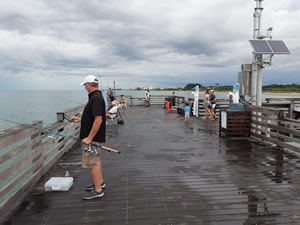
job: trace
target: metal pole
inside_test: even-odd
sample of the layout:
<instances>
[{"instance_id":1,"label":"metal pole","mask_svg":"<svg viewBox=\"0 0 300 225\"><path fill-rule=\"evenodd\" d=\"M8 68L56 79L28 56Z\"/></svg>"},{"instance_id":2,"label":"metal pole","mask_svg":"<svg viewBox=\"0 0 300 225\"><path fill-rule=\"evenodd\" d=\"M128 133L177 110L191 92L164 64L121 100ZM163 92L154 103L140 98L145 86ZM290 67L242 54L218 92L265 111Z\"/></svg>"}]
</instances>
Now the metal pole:
<instances>
[{"instance_id":1,"label":"metal pole","mask_svg":"<svg viewBox=\"0 0 300 225\"><path fill-rule=\"evenodd\" d=\"M253 53L253 60L252 69L253 67L252 74L252 83L251 98L254 103L254 105L261 106L261 102L262 96L261 97L262 91L262 67L259 65L262 65L262 55L258 57ZM253 38L255 39L259 39L263 38L261 35L260 31L261 27L261 15L263 10L262 5L262 1L264 0L255 0L256 2L256 6L255 11L253 16L254 18L254 27Z\"/></svg>"},{"instance_id":2,"label":"metal pole","mask_svg":"<svg viewBox=\"0 0 300 225\"><path fill-rule=\"evenodd\" d=\"M262 69L258 69L257 76L257 93L256 102L257 100L256 105L258 106L262 106Z\"/></svg>"},{"instance_id":3,"label":"metal pole","mask_svg":"<svg viewBox=\"0 0 300 225\"><path fill-rule=\"evenodd\" d=\"M251 96L253 99L253 105L260 106L261 106L262 83L262 66L260 65L263 65L262 59L262 55L256 55L253 51L253 62L252 66L253 70L252 71L252 85ZM256 6L255 11L253 16L254 18L254 28L253 39L263 39L264 37L262 36L260 31L261 27L261 16L263 8L262 7L262 1L264 0L255 0L256 2ZM260 121L260 113L257 113L257 120ZM255 129L256 133L260 134L260 131L259 131ZM258 130L262 126L257 126Z\"/></svg>"},{"instance_id":4,"label":"metal pole","mask_svg":"<svg viewBox=\"0 0 300 225\"><path fill-rule=\"evenodd\" d=\"M256 93L257 77L257 64L255 60L255 55L253 55L254 60L253 58L252 68L251 85L251 91L250 95L251 101L251 105L256 105L257 101L256 96L257 98Z\"/></svg>"},{"instance_id":5,"label":"metal pole","mask_svg":"<svg viewBox=\"0 0 300 225\"><path fill-rule=\"evenodd\" d=\"M263 69L261 65L263 64L263 60L262 55L259 55L256 59L257 69L257 78L256 83L257 81L256 88L256 104L257 106L261 106L262 92L262 69ZM262 1L264 0L256 0L255 17L256 15L257 21L257 36L254 38L262 38L260 33L261 27L261 15L263 10L262 5Z\"/></svg>"},{"instance_id":6,"label":"metal pole","mask_svg":"<svg viewBox=\"0 0 300 225\"><path fill-rule=\"evenodd\" d=\"M261 15L263 10L262 5L262 1L264 0L255 0L256 2L256 6L255 11L253 16L254 18L254 28L253 37L254 39L258 39L259 35L260 37L261 21Z\"/></svg>"},{"instance_id":7,"label":"metal pole","mask_svg":"<svg viewBox=\"0 0 300 225\"><path fill-rule=\"evenodd\" d=\"M256 101L256 105L258 106L262 106L262 76L263 68L259 65L257 65L257 87L256 94L257 92ZM258 59L262 64L262 56L261 54L258 58Z\"/></svg>"},{"instance_id":8,"label":"metal pole","mask_svg":"<svg viewBox=\"0 0 300 225\"><path fill-rule=\"evenodd\" d=\"M116 96L116 90L115 81L113 81L113 89L114 87L113 91L115 98Z\"/></svg>"}]
</instances>

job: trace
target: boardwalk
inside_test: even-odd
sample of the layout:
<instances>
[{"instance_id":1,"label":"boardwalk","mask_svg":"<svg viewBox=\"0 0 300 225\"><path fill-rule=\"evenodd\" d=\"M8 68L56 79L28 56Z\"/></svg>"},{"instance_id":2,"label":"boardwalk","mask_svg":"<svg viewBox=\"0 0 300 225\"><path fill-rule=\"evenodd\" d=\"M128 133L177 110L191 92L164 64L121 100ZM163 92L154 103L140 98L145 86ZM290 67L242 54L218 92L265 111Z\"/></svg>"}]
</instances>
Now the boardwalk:
<instances>
[{"instance_id":1,"label":"boardwalk","mask_svg":"<svg viewBox=\"0 0 300 225\"><path fill-rule=\"evenodd\" d=\"M84 201L80 198L85 186L92 181L88 171L81 168L80 163L80 149L77 145L60 160L39 182L24 200L20 207L13 212L5 224L40 225L68 224L105 225L132 224L136 225L163 224L236 225L289 225L300 224L300 165L299 158L289 155L273 147L261 144L245 137L237 138L218 138L218 122L191 118L190 124L184 123L183 118L174 113L168 114L162 109L155 106L149 108L139 107L126 109L125 125L109 125L106 145L121 150L122 154L103 152L102 156L103 160L104 175L106 186L104 198ZM73 187L67 192L44 192L43 184L50 178L54 176L63 176L67 169L75 179Z\"/></svg>"}]
</instances>

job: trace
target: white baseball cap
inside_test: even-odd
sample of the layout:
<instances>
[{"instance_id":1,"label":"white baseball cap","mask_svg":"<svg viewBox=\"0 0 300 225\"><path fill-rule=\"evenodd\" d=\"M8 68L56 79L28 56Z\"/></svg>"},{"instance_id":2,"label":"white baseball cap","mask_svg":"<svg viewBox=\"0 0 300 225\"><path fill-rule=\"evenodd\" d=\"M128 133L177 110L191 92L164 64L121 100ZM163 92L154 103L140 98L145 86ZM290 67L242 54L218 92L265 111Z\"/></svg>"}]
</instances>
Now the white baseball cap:
<instances>
[{"instance_id":1,"label":"white baseball cap","mask_svg":"<svg viewBox=\"0 0 300 225\"><path fill-rule=\"evenodd\" d=\"M83 82L79 84L81 85L85 85L87 83L98 83L98 81L97 77L96 77L93 75L90 75L86 76Z\"/></svg>"}]
</instances>

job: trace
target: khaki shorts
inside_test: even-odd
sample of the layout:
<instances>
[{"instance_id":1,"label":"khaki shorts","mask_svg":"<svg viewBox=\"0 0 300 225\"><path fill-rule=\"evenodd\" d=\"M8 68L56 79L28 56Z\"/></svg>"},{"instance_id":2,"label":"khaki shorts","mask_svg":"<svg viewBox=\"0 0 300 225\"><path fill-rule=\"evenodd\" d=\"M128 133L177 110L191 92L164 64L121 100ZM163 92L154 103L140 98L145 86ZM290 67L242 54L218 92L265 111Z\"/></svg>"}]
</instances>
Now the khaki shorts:
<instances>
[{"instance_id":1,"label":"khaki shorts","mask_svg":"<svg viewBox=\"0 0 300 225\"><path fill-rule=\"evenodd\" d=\"M93 154L88 152L82 151L82 168L95 168L99 167L100 163L100 147L91 146L91 149L96 149L98 153L99 154ZM98 142L92 142L92 144L101 144Z\"/></svg>"}]
</instances>

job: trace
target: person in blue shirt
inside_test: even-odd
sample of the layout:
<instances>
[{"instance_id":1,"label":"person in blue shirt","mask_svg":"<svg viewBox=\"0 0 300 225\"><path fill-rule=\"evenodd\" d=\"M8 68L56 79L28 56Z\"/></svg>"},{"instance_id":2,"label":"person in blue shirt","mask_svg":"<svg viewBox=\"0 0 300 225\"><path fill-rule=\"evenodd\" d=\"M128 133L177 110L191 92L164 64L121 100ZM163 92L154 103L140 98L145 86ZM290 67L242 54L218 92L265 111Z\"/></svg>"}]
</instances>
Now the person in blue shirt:
<instances>
[{"instance_id":1,"label":"person in blue shirt","mask_svg":"<svg viewBox=\"0 0 300 225\"><path fill-rule=\"evenodd\" d=\"M189 103L186 103L186 105L184 109L185 109L185 121L189 121L190 117L190 110Z\"/></svg>"}]
</instances>

